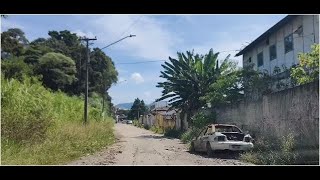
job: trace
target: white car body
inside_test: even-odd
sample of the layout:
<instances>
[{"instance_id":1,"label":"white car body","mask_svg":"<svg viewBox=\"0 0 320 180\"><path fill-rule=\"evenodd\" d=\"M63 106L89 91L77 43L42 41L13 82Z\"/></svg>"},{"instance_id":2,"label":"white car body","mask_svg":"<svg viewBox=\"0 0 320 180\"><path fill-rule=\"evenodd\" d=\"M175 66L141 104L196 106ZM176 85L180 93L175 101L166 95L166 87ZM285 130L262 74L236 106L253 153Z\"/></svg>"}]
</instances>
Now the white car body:
<instances>
[{"instance_id":1,"label":"white car body","mask_svg":"<svg viewBox=\"0 0 320 180\"><path fill-rule=\"evenodd\" d=\"M234 139L229 140L225 134L220 132L215 131L215 128L210 128L216 126L214 125L209 125L205 130L201 131L200 135L195 139L191 142L191 150L194 151L205 151L210 155L215 151L225 150L236 151L246 151L252 149L254 145L253 145L251 136L249 135L244 135L240 129L235 126L231 125L225 125L228 127L237 128L237 132L227 132L225 133L230 135L230 134L234 133L239 135L241 135L237 137L242 137L243 135L243 139L239 140L232 140ZM224 125L220 125L218 126L222 126Z\"/></svg>"}]
</instances>

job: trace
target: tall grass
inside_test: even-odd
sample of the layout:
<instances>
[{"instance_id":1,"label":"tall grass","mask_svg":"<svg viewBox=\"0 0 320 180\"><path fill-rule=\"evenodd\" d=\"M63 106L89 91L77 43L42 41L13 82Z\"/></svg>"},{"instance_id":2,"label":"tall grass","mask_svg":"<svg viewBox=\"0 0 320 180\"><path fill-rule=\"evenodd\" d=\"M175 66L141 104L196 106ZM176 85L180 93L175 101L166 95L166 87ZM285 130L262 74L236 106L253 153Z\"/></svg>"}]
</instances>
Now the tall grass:
<instances>
[{"instance_id":1,"label":"tall grass","mask_svg":"<svg viewBox=\"0 0 320 180\"><path fill-rule=\"evenodd\" d=\"M250 152L245 153L240 156L240 159L249 162L256 164L265 165L287 165L296 164L297 162L298 154L296 150L295 152L295 140L293 135L291 134L286 135L288 136L284 136L280 139L279 140L274 138L260 138L256 143L254 149Z\"/></svg>"},{"instance_id":2,"label":"tall grass","mask_svg":"<svg viewBox=\"0 0 320 180\"><path fill-rule=\"evenodd\" d=\"M35 79L29 78L25 78L22 83L14 79L9 80L1 78L1 142L2 164L64 164L85 154L92 153L114 142L113 129L112 131L113 122L111 118L101 119L101 107L89 107L89 123L83 126L83 100L77 97L70 97L61 92L52 92L46 89Z\"/></svg>"}]
</instances>

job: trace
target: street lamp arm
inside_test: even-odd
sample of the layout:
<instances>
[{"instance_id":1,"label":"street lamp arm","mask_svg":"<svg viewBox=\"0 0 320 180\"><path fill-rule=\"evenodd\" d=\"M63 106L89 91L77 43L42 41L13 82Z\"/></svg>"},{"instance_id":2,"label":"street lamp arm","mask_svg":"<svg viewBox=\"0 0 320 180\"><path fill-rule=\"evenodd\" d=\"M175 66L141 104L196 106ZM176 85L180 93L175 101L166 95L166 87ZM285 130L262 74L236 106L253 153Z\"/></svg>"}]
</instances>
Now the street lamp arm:
<instances>
[{"instance_id":1,"label":"street lamp arm","mask_svg":"<svg viewBox=\"0 0 320 180\"><path fill-rule=\"evenodd\" d=\"M127 36L123 38L108 45L102 48L101 49L101 50L108 47L121 41L129 37L134 37L137 35L131 35Z\"/></svg>"}]
</instances>

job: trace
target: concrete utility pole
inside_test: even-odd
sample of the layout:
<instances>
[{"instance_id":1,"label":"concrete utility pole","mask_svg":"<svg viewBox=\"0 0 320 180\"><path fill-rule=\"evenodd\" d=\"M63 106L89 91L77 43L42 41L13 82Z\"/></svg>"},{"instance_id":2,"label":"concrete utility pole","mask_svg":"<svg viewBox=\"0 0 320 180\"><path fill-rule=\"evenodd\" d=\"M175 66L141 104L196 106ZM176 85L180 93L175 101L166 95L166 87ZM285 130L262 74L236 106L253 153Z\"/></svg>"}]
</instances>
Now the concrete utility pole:
<instances>
[{"instance_id":1,"label":"concrete utility pole","mask_svg":"<svg viewBox=\"0 0 320 180\"><path fill-rule=\"evenodd\" d=\"M85 67L86 71L85 82L85 94L84 111L84 124L87 124L88 118L88 65L90 61L90 54L89 45L89 41L98 40L95 38L89 38L83 37L85 38L81 38L79 39L86 42L87 54L87 59Z\"/></svg>"},{"instance_id":2,"label":"concrete utility pole","mask_svg":"<svg viewBox=\"0 0 320 180\"><path fill-rule=\"evenodd\" d=\"M86 42L87 54L87 61L85 65L86 69L85 89L85 95L84 112L84 124L86 124L88 120L88 65L90 61L90 54L89 45L89 41L93 41L98 39L96 38L90 38L84 37L79 39L82 41L84 41ZM137 35L130 35L121 39L106 46L99 49L101 50L119 42L127 38L135 37Z\"/></svg>"}]
</instances>

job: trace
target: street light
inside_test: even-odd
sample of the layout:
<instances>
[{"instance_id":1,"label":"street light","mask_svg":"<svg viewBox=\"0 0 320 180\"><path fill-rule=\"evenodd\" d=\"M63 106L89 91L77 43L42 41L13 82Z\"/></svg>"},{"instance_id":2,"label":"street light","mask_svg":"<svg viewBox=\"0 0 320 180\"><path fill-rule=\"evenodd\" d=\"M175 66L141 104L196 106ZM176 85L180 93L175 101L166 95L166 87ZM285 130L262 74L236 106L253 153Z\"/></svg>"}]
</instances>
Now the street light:
<instances>
[{"instance_id":1,"label":"street light","mask_svg":"<svg viewBox=\"0 0 320 180\"><path fill-rule=\"evenodd\" d=\"M89 46L89 41L96 40L98 39L94 38L90 39L85 37L86 38L82 38L79 40L85 40L87 43L87 54L86 71L86 75L85 88L86 86L85 91L85 99L84 116L84 121L85 125L87 123L88 115L88 65L90 61L89 51L90 53ZM101 50L117 43L127 38L135 37L137 35L131 35L127 36L106 46L102 48L101 49ZM104 104L103 107L104 109Z\"/></svg>"},{"instance_id":2,"label":"street light","mask_svg":"<svg viewBox=\"0 0 320 180\"><path fill-rule=\"evenodd\" d=\"M102 48L100 48L101 50L106 48L121 41L125 39L131 37L129 38L137 36L135 35L130 35L128 36L127 36L123 38L108 45Z\"/></svg>"}]
</instances>

